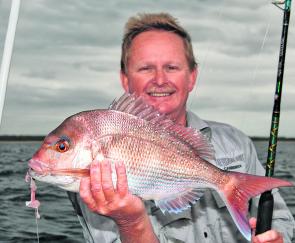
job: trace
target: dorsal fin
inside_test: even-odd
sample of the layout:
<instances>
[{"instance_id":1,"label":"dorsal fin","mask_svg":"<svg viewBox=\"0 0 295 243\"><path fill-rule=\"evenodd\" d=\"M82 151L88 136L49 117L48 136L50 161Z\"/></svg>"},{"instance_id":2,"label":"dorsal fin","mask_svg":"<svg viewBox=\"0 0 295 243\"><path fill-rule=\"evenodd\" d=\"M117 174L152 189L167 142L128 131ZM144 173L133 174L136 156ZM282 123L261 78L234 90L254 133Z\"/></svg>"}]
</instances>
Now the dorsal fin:
<instances>
[{"instance_id":1,"label":"dorsal fin","mask_svg":"<svg viewBox=\"0 0 295 243\"><path fill-rule=\"evenodd\" d=\"M114 110L130 114L142 119L152 124L157 128L161 129L165 129L169 134L173 136L194 151L195 155L207 160L215 160L213 147L204 135L198 130L189 127L185 127L181 125L177 124L166 116L166 115L161 113L152 106L147 104L142 97L138 97L134 94L124 93L118 100L114 100L110 106L109 105L109 110Z\"/></svg>"}]
</instances>

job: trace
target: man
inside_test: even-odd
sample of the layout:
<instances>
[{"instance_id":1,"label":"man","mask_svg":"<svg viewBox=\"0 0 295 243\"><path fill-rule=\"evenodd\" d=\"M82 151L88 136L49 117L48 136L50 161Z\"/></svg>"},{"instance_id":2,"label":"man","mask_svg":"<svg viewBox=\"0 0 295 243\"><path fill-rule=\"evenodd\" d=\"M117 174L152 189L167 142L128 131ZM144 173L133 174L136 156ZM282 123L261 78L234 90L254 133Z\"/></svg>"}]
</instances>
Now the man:
<instances>
[{"instance_id":1,"label":"man","mask_svg":"<svg viewBox=\"0 0 295 243\"><path fill-rule=\"evenodd\" d=\"M180 124L198 129L210 140L214 147L216 155L215 165L226 169L255 174L264 174L263 168L259 162L253 145L249 138L231 126L215 122L203 121L194 114L186 110L186 103L189 93L194 87L197 75L197 67L193 53L190 37L186 31L181 27L173 17L167 14L144 14L130 19L126 25L126 30L122 46L121 71L121 80L124 90L142 97L161 112L166 114ZM163 215L159 209L154 206L153 202L144 202L139 198L129 193L124 163L116 163L117 185L113 185L111 173L111 166L107 160L100 163L94 161L91 166L90 177L81 181L80 190L80 195L69 194L79 217L83 230L84 236L87 242L184 242L188 243L197 242L246 242L236 227L223 202L216 192L209 190L205 191L204 196L189 209L179 214ZM294 219L276 189L273 194L275 199L275 208L273 216L273 225L274 229L252 238L252 242L289 242L293 235ZM257 209L257 199L253 199L249 214L255 217ZM250 222L251 227L255 230L256 221L252 218Z\"/></svg>"}]
</instances>

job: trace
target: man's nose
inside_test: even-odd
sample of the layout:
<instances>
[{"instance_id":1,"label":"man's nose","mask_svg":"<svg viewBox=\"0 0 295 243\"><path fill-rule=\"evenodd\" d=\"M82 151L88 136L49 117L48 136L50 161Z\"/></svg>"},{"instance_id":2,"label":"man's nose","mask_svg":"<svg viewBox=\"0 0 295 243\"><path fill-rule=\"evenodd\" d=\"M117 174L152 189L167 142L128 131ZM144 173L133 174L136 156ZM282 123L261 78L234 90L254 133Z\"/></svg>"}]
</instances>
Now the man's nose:
<instances>
[{"instance_id":1,"label":"man's nose","mask_svg":"<svg viewBox=\"0 0 295 243\"><path fill-rule=\"evenodd\" d=\"M167 82L167 78L164 70L160 69L161 70L156 70L155 74L154 81L157 85L162 85Z\"/></svg>"}]
</instances>

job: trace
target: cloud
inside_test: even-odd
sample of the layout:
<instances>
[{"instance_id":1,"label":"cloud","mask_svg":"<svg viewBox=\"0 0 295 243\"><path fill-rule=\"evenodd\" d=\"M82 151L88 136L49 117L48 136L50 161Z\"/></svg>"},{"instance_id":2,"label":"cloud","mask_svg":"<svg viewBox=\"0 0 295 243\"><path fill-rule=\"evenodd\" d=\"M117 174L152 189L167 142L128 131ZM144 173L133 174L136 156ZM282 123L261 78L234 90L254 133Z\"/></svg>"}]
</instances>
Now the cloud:
<instances>
[{"instance_id":1,"label":"cloud","mask_svg":"<svg viewBox=\"0 0 295 243\"><path fill-rule=\"evenodd\" d=\"M56 78L56 76L55 71L51 70L44 70L40 69L42 70L37 70L35 71L33 70L29 72L21 74L24 76L30 78L39 78L52 80L52 79Z\"/></svg>"},{"instance_id":2,"label":"cloud","mask_svg":"<svg viewBox=\"0 0 295 243\"><path fill-rule=\"evenodd\" d=\"M16 36L14 52L0 134L45 134L60 123L65 117L82 110L107 107L112 100L123 92L119 80L120 48L124 25L128 18L139 12L168 12L175 16L191 35L199 65L198 88L193 92L188 106L205 118L212 120L216 119L236 125L251 135L268 135L269 120L273 99L281 31L282 13L267 1L250 0L246 1L188 0L184 2L177 0L145 1L126 0L122 1L116 0L107 1L103 4L95 0L80 1L76 0L41 0L37 1L22 1ZM295 85L291 82L295 76L294 66L295 42L294 18L291 18L286 63L282 107L285 111L284 120L289 122L294 119L295 107L294 101ZM2 52L10 7L10 1L0 1L0 48ZM295 136L294 130L287 123L281 121L283 134Z\"/></svg>"}]
</instances>

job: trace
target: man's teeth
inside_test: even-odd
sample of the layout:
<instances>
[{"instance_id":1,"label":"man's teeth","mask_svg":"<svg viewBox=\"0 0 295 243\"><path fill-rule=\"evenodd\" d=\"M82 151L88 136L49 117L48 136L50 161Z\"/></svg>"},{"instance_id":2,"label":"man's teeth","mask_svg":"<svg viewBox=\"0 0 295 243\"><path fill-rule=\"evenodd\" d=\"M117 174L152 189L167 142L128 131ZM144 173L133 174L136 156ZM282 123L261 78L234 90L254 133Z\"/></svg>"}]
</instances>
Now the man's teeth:
<instances>
[{"instance_id":1,"label":"man's teeth","mask_svg":"<svg viewBox=\"0 0 295 243\"><path fill-rule=\"evenodd\" d=\"M149 93L150 96L159 97L163 97L171 95L171 93L165 92L161 93Z\"/></svg>"}]
</instances>

